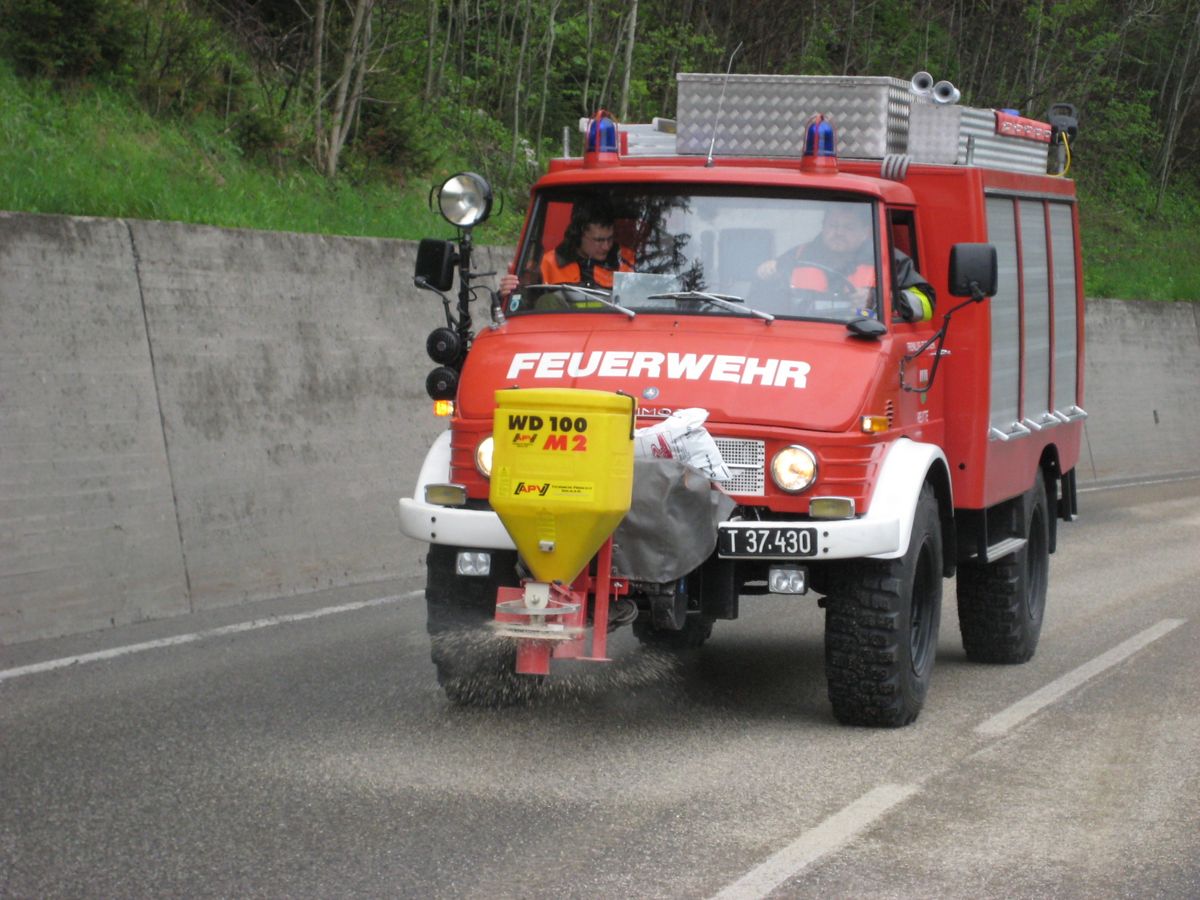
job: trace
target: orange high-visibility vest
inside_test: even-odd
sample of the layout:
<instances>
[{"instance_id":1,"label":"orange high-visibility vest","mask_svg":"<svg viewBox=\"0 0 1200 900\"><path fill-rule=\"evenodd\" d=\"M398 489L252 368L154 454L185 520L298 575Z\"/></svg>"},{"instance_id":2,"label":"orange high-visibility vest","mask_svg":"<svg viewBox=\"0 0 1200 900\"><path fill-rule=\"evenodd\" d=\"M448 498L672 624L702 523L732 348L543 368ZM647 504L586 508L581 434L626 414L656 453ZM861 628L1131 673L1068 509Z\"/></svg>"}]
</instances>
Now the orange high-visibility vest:
<instances>
[{"instance_id":1,"label":"orange high-visibility vest","mask_svg":"<svg viewBox=\"0 0 1200 900\"><path fill-rule=\"evenodd\" d=\"M790 284L791 288L804 289L823 292L829 290L828 275L825 271L814 266L799 265L791 271ZM846 280L853 286L857 288L869 288L875 286L875 270L873 265L862 264L846 276Z\"/></svg>"},{"instance_id":2,"label":"orange high-visibility vest","mask_svg":"<svg viewBox=\"0 0 1200 900\"><path fill-rule=\"evenodd\" d=\"M544 284L585 284L583 275L580 260L561 263L556 250L551 249L544 254L541 265L541 274ZM610 289L613 285L613 269L609 267L609 260L594 262L590 279L595 286ZM627 272L633 271L634 255L628 248L620 248L616 261L617 265L616 271Z\"/></svg>"}]
</instances>

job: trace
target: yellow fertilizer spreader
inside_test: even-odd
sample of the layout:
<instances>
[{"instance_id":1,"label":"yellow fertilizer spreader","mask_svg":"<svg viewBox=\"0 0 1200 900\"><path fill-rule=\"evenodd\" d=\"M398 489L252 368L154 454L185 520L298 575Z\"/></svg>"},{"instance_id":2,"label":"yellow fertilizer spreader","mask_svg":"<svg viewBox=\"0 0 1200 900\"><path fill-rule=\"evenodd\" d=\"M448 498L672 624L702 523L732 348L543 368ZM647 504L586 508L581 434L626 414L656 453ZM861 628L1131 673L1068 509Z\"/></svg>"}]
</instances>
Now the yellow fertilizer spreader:
<instances>
[{"instance_id":1,"label":"yellow fertilizer spreader","mask_svg":"<svg viewBox=\"0 0 1200 900\"><path fill-rule=\"evenodd\" d=\"M489 500L514 542L520 557L533 577L516 588L499 588L494 625L500 635L518 639L516 671L523 674L548 674L550 657L605 660L609 599L628 592L628 584L612 573L612 534L630 509L632 495L634 402L630 396L599 391L570 389L497 390L494 418L494 451ZM585 654L590 595L594 597L591 656ZM594 572L588 563L596 557Z\"/></svg>"}]
</instances>

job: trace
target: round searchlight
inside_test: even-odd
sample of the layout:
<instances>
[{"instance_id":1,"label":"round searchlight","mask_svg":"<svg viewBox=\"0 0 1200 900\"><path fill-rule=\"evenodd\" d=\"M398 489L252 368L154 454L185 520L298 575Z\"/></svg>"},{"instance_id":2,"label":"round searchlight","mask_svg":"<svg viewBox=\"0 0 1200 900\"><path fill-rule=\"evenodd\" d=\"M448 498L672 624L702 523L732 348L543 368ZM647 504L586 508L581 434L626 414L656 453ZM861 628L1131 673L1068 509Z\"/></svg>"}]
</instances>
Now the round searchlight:
<instances>
[{"instance_id":1,"label":"round searchlight","mask_svg":"<svg viewBox=\"0 0 1200 900\"><path fill-rule=\"evenodd\" d=\"M454 175L443 184L438 194L438 203L441 214L449 223L462 228L470 228L481 223L487 219L491 211L493 198L491 186L482 176L471 172L465 172Z\"/></svg>"}]
</instances>

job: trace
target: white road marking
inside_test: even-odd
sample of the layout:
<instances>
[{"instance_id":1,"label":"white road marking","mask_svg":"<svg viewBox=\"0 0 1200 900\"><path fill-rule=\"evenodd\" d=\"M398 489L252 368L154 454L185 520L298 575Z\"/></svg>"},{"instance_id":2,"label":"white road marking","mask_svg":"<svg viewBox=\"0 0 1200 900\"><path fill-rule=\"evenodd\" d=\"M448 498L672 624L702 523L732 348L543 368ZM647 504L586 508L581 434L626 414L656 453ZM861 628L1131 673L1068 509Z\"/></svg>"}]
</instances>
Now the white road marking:
<instances>
[{"instance_id":1,"label":"white road marking","mask_svg":"<svg viewBox=\"0 0 1200 900\"><path fill-rule=\"evenodd\" d=\"M1097 675L1127 659L1150 644L1184 624L1184 619L1165 619L1048 684L980 724L975 730L978 735L993 737L1004 734L1045 707L1053 703Z\"/></svg>"},{"instance_id":2,"label":"white road marking","mask_svg":"<svg viewBox=\"0 0 1200 900\"><path fill-rule=\"evenodd\" d=\"M214 637L245 632L388 604L422 594L422 589L403 594L323 608L301 613L268 617L193 633L185 634L63 658L56 659L0 671L0 682L14 678L44 672L75 665L111 659L138 652L183 644Z\"/></svg>"},{"instance_id":3,"label":"white road marking","mask_svg":"<svg viewBox=\"0 0 1200 900\"><path fill-rule=\"evenodd\" d=\"M880 785L801 835L797 839L715 895L713 900L747 900L764 897L823 857L840 849L891 809L917 792L917 785Z\"/></svg>"},{"instance_id":4,"label":"white road marking","mask_svg":"<svg viewBox=\"0 0 1200 900\"><path fill-rule=\"evenodd\" d=\"M1185 474L1181 475L1157 478L1136 479L1105 484L1077 487L1077 493L1086 493L1115 490L1128 487L1139 487L1174 483L1197 480L1197 476L1192 474Z\"/></svg>"},{"instance_id":5,"label":"white road marking","mask_svg":"<svg viewBox=\"0 0 1200 900\"><path fill-rule=\"evenodd\" d=\"M893 808L918 792L919 785L880 785L802 835L786 847L716 894L712 900L758 900L765 897L818 860L839 850ZM1052 682L977 726L975 733L989 737L998 737L1099 674L1120 663L1185 623L1185 619L1165 619Z\"/></svg>"}]
</instances>

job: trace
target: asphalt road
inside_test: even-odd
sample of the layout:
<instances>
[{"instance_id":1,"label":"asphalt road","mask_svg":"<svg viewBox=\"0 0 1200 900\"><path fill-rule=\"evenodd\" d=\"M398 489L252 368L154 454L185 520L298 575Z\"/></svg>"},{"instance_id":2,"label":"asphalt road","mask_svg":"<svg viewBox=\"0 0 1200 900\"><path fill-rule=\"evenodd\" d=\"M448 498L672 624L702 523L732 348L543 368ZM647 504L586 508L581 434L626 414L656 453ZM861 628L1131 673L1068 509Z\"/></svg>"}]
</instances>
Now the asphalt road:
<instances>
[{"instance_id":1,"label":"asphalt road","mask_svg":"<svg viewBox=\"0 0 1200 900\"><path fill-rule=\"evenodd\" d=\"M1082 521L1061 529L1039 655L1024 667L986 667L964 660L949 582L933 686L919 722L894 732L839 727L829 714L822 671L822 614L810 599L746 598L738 622L720 623L706 648L687 658L656 656L622 635L612 664L563 668L544 697L525 709L455 710L441 697L429 659L418 583L395 583L118 629L103 634L0 648L0 897L712 897L1114 897L1200 897L1200 589L1200 481L1085 493ZM41 671L27 667L154 640L152 648ZM318 608L345 604L355 608L303 618ZM225 627L259 617L253 628Z\"/></svg>"}]
</instances>

